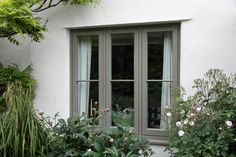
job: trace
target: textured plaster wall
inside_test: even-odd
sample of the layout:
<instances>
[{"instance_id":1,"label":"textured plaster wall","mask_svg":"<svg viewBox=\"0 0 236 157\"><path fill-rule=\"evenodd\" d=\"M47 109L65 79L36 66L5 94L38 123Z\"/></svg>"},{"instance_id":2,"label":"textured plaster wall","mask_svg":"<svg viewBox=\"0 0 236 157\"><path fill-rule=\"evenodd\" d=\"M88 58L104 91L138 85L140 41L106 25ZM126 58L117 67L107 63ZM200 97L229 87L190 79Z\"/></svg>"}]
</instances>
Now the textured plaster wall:
<instances>
[{"instance_id":1,"label":"textured plaster wall","mask_svg":"<svg viewBox=\"0 0 236 157\"><path fill-rule=\"evenodd\" d=\"M200 77L210 68L220 68L224 70L228 73L236 73L236 0L142 0L102 0L98 4L76 7L77 6L67 7L63 6L46 11L42 16L44 20L48 19L50 21L47 23L48 31L45 35L45 39L39 43L31 43L25 38L21 46L17 47L0 38L0 62L5 64L14 63L19 64L22 68L32 62L34 70L34 77L38 80L37 94L35 102L37 108L44 111L47 115L52 115L58 111L64 117L69 116L70 88L70 41L69 28L74 28L79 27L123 24L153 22L161 22L181 20L189 20L181 22L181 37L180 44L181 48L180 65L180 77L181 85L191 92L191 87L193 79Z\"/></svg>"},{"instance_id":2,"label":"textured plaster wall","mask_svg":"<svg viewBox=\"0 0 236 157\"><path fill-rule=\"evenodd\" d=\"M27 39L23 38L19 37L21 38L17 38L21 41L21 44L18 46L14 45L10 43L6 40L0 39L0 63L4 65L7 65L14 64L14 63L18 65L20 69L23 69L30 64L30 41Z\"/></svg>"}]
</instances>

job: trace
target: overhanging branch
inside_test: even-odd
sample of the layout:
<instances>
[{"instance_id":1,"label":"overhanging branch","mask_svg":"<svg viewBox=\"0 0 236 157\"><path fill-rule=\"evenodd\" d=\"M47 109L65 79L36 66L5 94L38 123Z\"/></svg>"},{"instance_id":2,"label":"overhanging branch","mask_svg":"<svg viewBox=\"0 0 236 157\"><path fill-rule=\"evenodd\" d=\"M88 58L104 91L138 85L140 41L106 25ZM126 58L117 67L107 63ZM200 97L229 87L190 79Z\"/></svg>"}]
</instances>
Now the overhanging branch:
<instances>
[{"instance_id":1,"label":"overhanging branch","mask_svg":"<svg viewBox=\"0 0 236 157\"><path fill-rule=\"evenodd\" d=\"M35 5L32 5L31 10L33 12L40 12L46 10L50 8L55 7L61 3L63 2L63 0L59 0L56 2L53 1L55 0L43 0L42 2L38 7L34 8L32 7Z\"/></svg>"}]
</instances>

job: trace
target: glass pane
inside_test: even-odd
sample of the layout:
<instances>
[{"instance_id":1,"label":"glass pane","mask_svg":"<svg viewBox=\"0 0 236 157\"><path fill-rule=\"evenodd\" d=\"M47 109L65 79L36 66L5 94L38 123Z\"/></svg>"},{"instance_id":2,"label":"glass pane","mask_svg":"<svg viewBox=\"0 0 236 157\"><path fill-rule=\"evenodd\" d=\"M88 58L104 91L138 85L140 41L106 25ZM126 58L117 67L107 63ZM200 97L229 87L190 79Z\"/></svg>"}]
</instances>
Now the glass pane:
<instances>
[{"instance_id":1,"label":"glass pane","mask_svg":"<svg viewBox=\"0 0 236 157\"><path fill-rule=\"evenodd\" d=\"M126 126L134 126L134 83L132 82L112 82L112 126L114 126L117 124L123 125Z\"/></svg>"},{"instance_id":2,"label":"glass pane","mask_svg":"<svg viewBox=\"0 0 236 157\"><path fill-rule=\"evenodd\" d=\"M161 121L161 108L167 105L169 105L170 101L171 82L148 82L148 128L155 128L159 129L163 128L163 124Z\"/></svg>"},{"instance_id":3,"label":"glass pane","mask_svg":"<svg viewBox=\"0 0 236 157\"><path fill-rule=\"evenodd\" d=\"M99 69L98 62L98 53L99 49L98 44L98 36L82 36L78 38L79 43L78 46L78 80L98 80L98 67Z\"/></svg>"},{"instance_id":4,"label":"glass pane","mask_svg":"<svg viewBox=\"0 0 236 157\"><path fill-rule=\"evenodd\" d=\"M134 71L134 35L130 33L128 34L114 34L111 36L112 40L112 79L133 79Z\"/></svg>"},{"instance_id":5,"label":"glass pane","mask_svg":"<svg viewBox=\"0 0 236 157\"><path fill-rule=\"evenodd\" d=\"M80 115L85 115L89 117L93 116L97 116L98 115L94 115L94 111L98 111L99 109L99 97L98 82L78 82L78 106L80 111Z\"/></svg>"},{"instance_id":6,"label":"glass pane","mask_svg":"<svg viewBox=\"0 0 236 157\"><path fill-rule=\"evenodd\" d=\"M148 79L156 79L165 80L170 79L171 65L172 42L172 39L171 32L152 32L148 33ZM163 72L164 70L164 74Z\"/></svg>"}]
</instances>

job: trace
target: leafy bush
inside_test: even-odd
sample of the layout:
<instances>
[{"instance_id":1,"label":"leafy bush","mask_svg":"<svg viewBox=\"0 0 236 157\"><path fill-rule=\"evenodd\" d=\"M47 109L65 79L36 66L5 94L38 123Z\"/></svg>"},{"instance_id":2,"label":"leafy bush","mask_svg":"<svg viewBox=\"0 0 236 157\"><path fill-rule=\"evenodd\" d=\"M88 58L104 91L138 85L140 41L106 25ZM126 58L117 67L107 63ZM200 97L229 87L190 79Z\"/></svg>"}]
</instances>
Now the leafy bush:
<instances>
[{"instance_id":1,"label":"leafy bush","mask_svg":"<svg viewBox=\"0 0 236 157\"><path fill-rule=\"evenodd\" d=\"M88 150L85 155L85 156L94 155L92 156L99 157L107 156L114 157L136 157L140 156L147 157L151 156L152 152L150 147L149 146L149 141L145 138L141 136L138 136L133 133L132 132L129 127L123 127L118 125L117 128L110 128L102 131L100 135L98 135L94 142L94 146L92 150L89 152Z\"/></svg>"},{"instance_id":2,"label":"leafy bush","mask_svg":"<svg viewBox=\"0 0 236 157\"><path fill-rule=\"evenodd\" d=\"M105 157L103 156L112 157L137 157L140 155L147 157L151 155L151 150L148 144L148 140L143 137L135 135L128 127L123 127L119 125L115 128L109 128L101 130L96 126L96 123L99 118L101 118L101 113L100 116L96 116L91 118L87 118L84 116L80 117L76 117L70 118L66 121L62 119L59 119L55 127L52 128L52 150L48 156L50 157L67 156L80 157L84 156L93 157Z\"/></svg>"},{"instance_id":3,"label":"leafy bush","mask_svg":"<svg viewBox=\"0 0 236 157\"><path fill-rule=\"evenodd\" d=\"M35 157L44 156L47 151L47 147L49 140L49 136L44 126L40 121L36 115L33 106L33 98L30 90L25 90L21 85L15 84L8 84L6 90L4 94L4 98L6 102L7 107L6 111L1 114L0 117L0 157Z\"/></svg>"},{"instance_id":4,"label":"leafy bush","mask_svg":"<svg viewBox=\"0 0 236 157\"><path fill-rule=\"evenodd\" d=\"M29 66L25 69L21 71L18 67L17 65L7 66L9 67L3 67L0 63L0 113L5 111L6 109L6 105L5 100L3 96L3 94L6 90L7 88L7 84L13 84L17 82L18 85L22 86L22 90L29 90L31 91L30 96L34 97L34 91L36 84L36 82L31 75L32 70L31 66Z\"/></svg>"},{"instance_id":5,"label":"leafy bush","mask_svg":"<svg viewBox=\"0 0 236 157\"><path fill-rule=\"evenodd\" d=\"M166 148L176 157L236 157L236 130L235 126L236 122L236 75L232 75L228 76L218 69L211 69L205 74L205 78L195 80L193 87L195 89L195 93L191 96L187 97L182 89L179 93L176 100L176 104L173 104L172 107L167 107L165 114L168 127L169 137L169 146Z\"/></svg>"}]
</instances>

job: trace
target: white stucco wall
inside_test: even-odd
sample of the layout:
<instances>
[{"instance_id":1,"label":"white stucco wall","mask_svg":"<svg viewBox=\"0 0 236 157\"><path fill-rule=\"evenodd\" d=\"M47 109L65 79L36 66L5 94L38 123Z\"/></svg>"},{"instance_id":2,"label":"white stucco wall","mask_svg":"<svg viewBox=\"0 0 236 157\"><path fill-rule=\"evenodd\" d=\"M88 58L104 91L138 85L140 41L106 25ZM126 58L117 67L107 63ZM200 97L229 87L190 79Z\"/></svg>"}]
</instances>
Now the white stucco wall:
<instances>
[{"instance_id":1,"label":"white stucco wall","mask_svg":"<svg viewBox=\"0 0 236 157\"><path fill-rule=\"evenodd\" d=\"M190 19L181 23L181 39L180 43L181 49L180 64L181 62L180 75L181 85L187 89L187 91L191 91L191 88L193 79L201 77L209 68L220 68L224 70L228 73L236 73L236 0L143 0L102 0L98 4L76 7L77 6L67 7L63 6L46 11L43 15L44 19L50 19L47 25L48 31L45 35L45 39L39 43L31 43L27 40L23 42L21 46L17 47L0 38L0 62L5 64L14 63L19 64L22 68L32 62L34 70L34 77L38 80L37 94L35 102L37 108L44 111L47 115L52 115L59 111L63 118L69 116L70 86L70 71L69 67L70 63L69 57L70 53L69 28L73 28L87 26L92 26L124 24L136 23L172 21Z\"/></svg>"},{"instance_id":2,"label":"white stucco wall","mask_svg":"<svg viewBox=\"0 0 236 157\"><path fill-rule=\"evenodd\" d=\"M181 23L181 39L180 43L181 49L181 60L180 77L181 85L190 91L193 79L201 77L204 72L211 68L219 68L223 69L228 73L236 73L236 0L167 0L163 1L159 0L118 0L101 0L101 3L82 6L75 6L69 7L61 6L57 8L53 8L43 13L44 20L49 19L47 26L49 31L45 34L45 38L40 44L31 42L25 38L21 46L14 46L7 41L0 39L0 62L5 64L16 63L22 68L32 62L34 69L34 75L38 82L37 95L35 102L37 107L51 115L58 111L65 117L69 115L69 97L70 93L69 86L70 82L69 73L69 55L70 53L69 28L89 26L100 26L152 22L163 22L190 19Z\"/></svg>"}]
</instances>

